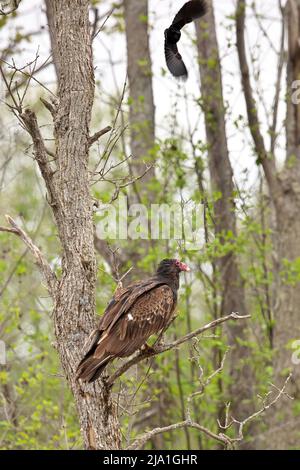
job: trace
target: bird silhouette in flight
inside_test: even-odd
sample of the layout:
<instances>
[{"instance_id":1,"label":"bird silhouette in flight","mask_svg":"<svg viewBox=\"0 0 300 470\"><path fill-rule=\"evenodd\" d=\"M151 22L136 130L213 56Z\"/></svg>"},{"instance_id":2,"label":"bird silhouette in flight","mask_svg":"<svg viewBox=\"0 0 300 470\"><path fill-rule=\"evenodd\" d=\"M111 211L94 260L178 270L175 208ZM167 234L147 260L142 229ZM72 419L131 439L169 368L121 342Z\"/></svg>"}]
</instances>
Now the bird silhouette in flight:
<instances>
[{"instance_id":1,"label":"bird silhouette in flight","mask_svg":"<svg viewBox=\"0 0 300 470\"><path fill-rule=\"evenodd\" d=\"M166 29L164 33L165 37L165 41L164 45L166 62L168 68L172 75L178 78L186 80L188 76L188 72L177 47L177 44L181 36L181 30L186 24L190 23L196 19L202 17L207 11L207 4L205 0L191 0L184 4L182 8L177 13L170 27Z\"/></svg>"}]
</instances>

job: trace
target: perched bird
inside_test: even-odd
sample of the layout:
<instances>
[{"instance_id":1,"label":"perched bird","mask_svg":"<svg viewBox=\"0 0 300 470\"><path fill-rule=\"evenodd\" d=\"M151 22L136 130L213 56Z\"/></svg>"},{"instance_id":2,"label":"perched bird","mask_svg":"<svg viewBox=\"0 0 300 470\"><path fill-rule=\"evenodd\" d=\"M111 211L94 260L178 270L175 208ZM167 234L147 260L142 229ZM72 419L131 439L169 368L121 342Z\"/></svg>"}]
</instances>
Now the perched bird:
<instances>
[{"instance_id":1,"label":"perched bird","mask_svg":"<svg viewBox=\"0 0 300 470\"><path fill-rule=\"evenodd\" d=\"M93 382L99 377L109 362L116 358L129 356L144 345L150 336L158 333L167 326L172 318L177 302L177 293L179 286L179 272L184 271L189 271L189 266L176 259L164 259L159 265L155 275L144 281L139 281L118 290L108 305L101 319L97 330L95 330L90 348L79 364L77 370L77 377L87 382Z\"/></svg>"},{"instance_id":2,"label":"perched bird","mask_svg":"<svg viewBox=\"0 0 300 470\"><path fill-rule=\"evenodd\" d=\"M177 43L180 39L181 35L181 29L187 24L204 15L207 11L207 5L205 0L191 0L184 4L183 6L176 15L171 25L164 33L165 37L165 41L164 45L166 62L169 71L177 78L187 79L188 73L185 65L179 52L178 53Z\"/></svg>"}]
</instances>

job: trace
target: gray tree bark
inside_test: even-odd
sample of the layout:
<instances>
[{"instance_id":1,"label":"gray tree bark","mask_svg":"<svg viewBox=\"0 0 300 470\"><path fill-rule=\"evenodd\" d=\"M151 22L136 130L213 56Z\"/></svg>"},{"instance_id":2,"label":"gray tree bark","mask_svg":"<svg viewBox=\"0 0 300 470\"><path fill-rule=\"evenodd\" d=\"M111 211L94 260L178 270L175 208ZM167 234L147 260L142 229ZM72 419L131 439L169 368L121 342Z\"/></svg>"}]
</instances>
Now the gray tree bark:
<instances>
[{"instance_id":1,"label":"gray tree bark","mask_svg":"<svg viewBox=\"0 0 300 470\"><path fill-rule=\"evenodd\" d=\"M95 326L95 290L97 269L94 248L92 212L93 203L90 195L88 163L89 157L89 130L94 93L94 78L90 30L88 16L89 0L52 0L51 7L52 38L59 67L58 100L56 104L46 104L53 117L56 148L54 165L49 162L34 114L30 111L25 112L22 117L28 131L32 136L37 159L48 190L48 199L54 214L62 249L62 273L57 286L52 292L54 303L53 315L57 349L66 378L73 393L77 409L85 447L97 449L116 449L121 447L120 429L115 407L110 392L101 381L91 385L82 384L75 379L75 371L81 356L81 351L89 333Z\"/></svg>"},{"instance_id":2,"label":"gray tree bark","mask_svg":"<svg viewBox=\"0 0 300 470\"><path fill-rule=\"evenodd\" d=\"M292 96L294 92L293 83L300 78L300 0L289 0L287 7L288 43L287 78L287 103L286 126L287 152L285 166L278 176L281 191L274 203L276 207L278 238L279 272L284 272L286 263L294 263L300 258L300 247L299 243L300 237L300 104L293 103ZM282 377L286 374L288 370L292 370L293 375L290 392L296 400L300 400L300 370L299 365L293 364L291 358L292 352L289 346L293 339L300 339L300 315L299 311L300 299L300 284L297 278L294 283L286 282L285 275L280 275L274 314L275 318L274 339L274 345L276 353L274 360L274 370L275 380L282 381ZM273 429L271 445L275 449L289 449L299 447L299 426L297 422L297 416L293 410L294 404L286 401L278 404L276 410L270 417L271 430ZM279 423L285 423L286 432L282 434L275 431Z\"/></svg>"}]
</instances>

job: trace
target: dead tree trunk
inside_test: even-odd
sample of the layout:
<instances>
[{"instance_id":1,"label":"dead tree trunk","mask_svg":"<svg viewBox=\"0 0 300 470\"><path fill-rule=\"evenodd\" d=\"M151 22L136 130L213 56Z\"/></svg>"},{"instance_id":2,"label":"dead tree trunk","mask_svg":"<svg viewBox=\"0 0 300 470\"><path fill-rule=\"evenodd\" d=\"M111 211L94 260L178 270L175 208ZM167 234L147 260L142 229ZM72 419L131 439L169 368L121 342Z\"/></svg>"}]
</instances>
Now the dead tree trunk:
<instances>
[{"instance_id":1,"label":"dead tree trunk","mask_svg":"<svg viewBox=\"0 0 300 470\"><path fill-rule=\"evenodd\" d=\"M208 149L209 167L212 192L218 191L222 194L214 204L215 235L223 241L229 232L233 234L232 241L232 250L224 256L216 260L216 266L221 297L220 315L236 311L245 314L246 310L244 288L235 253L234 238L236 234L236 218L235 214L233 174L229 158L225 122L225 112L223 99L221 71L216 32L213 6L211 1L208 1L209 9L203 20L196 22L197 41L201 82L201 92ZM230 357L230 374L232 381L229 394L235 398L232 402L234 416L246 416L253 411L250 398L253 394L253 375L249 366L242 363L249 354L249 349L245 346L241 346L239 341L247 339L246 326L236 324L228 326L227 331L229 343L233 348Z\"/></svg>"},{"instance_id":2,"label":"dead tree trunk","mask_svg":"<svg viewBox=\"0 0 300 470\"><path fill-rule=\"evenodd\" d=\"M286 123L287 153L285 165L279 173L276 168L275 155L267 152L264 140L261 133L257 107L252 91L245 42L245 30L246 4L245 0L238 0L236 20L237 24L237 44L243 88L245 98L250 129L258 158L263 168L269 191L275 210L277 228L276 232L278 261L276 267L278 282L276 293L274 312L275 323L274 332L274 380L282 380L282 376L286 375L288 370L293 370L293 376L290 393L296 398L300 399L300 373L299 366L295 366L292 362L292 350L288 347L292 340L300 338L300 318L299 314L300 296L299 281L297 277L292 282L286 278L284 273L290 269L293 273L293 263L297 263L300 256L300 247L299 243L300 229L300 105L293 102L292 97L294 90L291 85L300 78L300 48L299 44L300 30L300 0L289 0L287 4L287 18L289 42L287 70L287 110ZM291 402L278 403L276 408L269 417L269 431L260 446L277 449L288 449L296 446L298 442L298 428ZM282 423L286 432L280 434L276 427Z\"/></svg>"}]
</instances>

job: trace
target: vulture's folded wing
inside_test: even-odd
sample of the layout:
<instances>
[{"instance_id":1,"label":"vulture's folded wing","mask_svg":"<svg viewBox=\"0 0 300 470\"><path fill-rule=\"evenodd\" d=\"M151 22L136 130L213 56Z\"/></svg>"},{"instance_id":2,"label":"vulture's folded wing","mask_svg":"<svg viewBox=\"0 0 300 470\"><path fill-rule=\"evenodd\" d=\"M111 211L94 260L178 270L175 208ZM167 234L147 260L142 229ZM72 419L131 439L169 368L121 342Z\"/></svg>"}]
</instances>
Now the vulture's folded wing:
<instances>
[{"instance_id":1,"label":"vulture's folded wing","mask_svg":"<svg viewBox=\"0 0 300 470\"><path fill-rule=\"evenodd\" d=\"M110 330L113 326L132 306L135 301L141 296L145 293L158 286L164 283L155 278L152 279L149 279L143 282L137 282L132 284L125 288L121 294L117 292L117 296L114 297L109 304L100 320L98 327L100 331L105 331Z\"/></svg>"},{"instance_id":2,"label":"vulture's folded wing","mask_svg":"<svg viewBox=\"0 0 300 470\"><path fill-rule=\"evenodd\" d=\"M99 341L93 355L94 359L99 358L99 361L106 357L122 357L129 356L144 345L150 336L157 333L169 324L176 304L172 289L166 285L161 285L146 292L138 298L127 312L120 317L118 321L104 332Z\"/></svg>"},{"instance_id":3,"label":"vulture's folded wing","mask_svg":"<svg viewBox=\"0 0 300 470\"><path fill-rule=\"evenodd\" d=\"M167 325L172 316L174 310L175 304L173 293L170 287L166 285L162 285L147 292L140 296L128 311L119 321L117 325L117 329L120 340L126 340L133 341L141 337L143 338L142 343L143 344L145 338L147 338L153 334L158 333L161 329Z\"/></svg>"}]
</instances>

